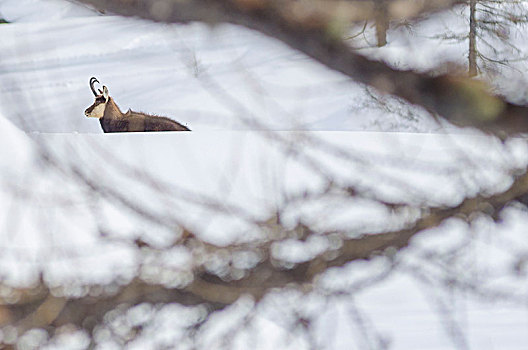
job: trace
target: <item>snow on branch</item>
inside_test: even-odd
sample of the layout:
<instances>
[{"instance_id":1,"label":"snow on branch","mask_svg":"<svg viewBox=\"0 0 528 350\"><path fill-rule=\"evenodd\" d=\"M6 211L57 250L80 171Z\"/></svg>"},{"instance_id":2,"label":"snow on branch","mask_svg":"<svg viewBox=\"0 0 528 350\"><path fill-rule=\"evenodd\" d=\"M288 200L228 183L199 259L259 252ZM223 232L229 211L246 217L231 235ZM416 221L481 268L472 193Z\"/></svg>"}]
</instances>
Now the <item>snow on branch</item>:
<instances>
[{"instance_id":1,"label":"snow on branch","mask_svg":"<svg viewBox=\"0 0 528 350\"><path fill-rule=\"evenodd\" d=\"M120 243L134 245L141 253L161 254L163 250L179 247L189 250L193 257L188 282L176 287L137 276L131 280L109 285L92 285L82 286L83 292L78 296L69 295L68 286L50 288L42 278L35 286L21 289L0 285L0 326L12 325L20 335L33 328L61 327L68 324L92 333L94 327L102 323L105 316L109 312L123 306L129 308L144 303L159 304L176 303L189 306L207 304L209 313L225 308L245 296L250 296L257 302L274 290L292 288L307 292L317 287L317 278L331 268L340 267L357 260L368 260L380 255L390 254L408 246L411 239L418 234L438 227L449 219L456 218L470 222L482 214L495 218L511 201L522 200L528 190L528 174L525 169L521 175L516 176L508 188L495 194L470 196L454 207L419 207L420 216L406 227L392 231L374 232L350 238L347 231L317 232L301 223L292 228L284 227L280 220L280 213L266 220L253 223L268 234L259 241L221 246L205 242L189 230L184 229L170 247L158 248L139 238L132 242L125 238ZM315 236L325 237L338 242L304 262L291 264L283 261L273 253L274 245L290 239L303 241ZM70 169L72 176L89 187L91 192L105 197L151 221L157 221L170 229L176 223L146 214L138 203L132 203L117 191L113 192L91 180L76 167ZM239 268L228 271L221 276L207 269L204 264L221 256L229 260L241 253L250 253L257 257L257 261L245 268ZM359 194L348 188L343 194L353 199ZM119 238L103 238L119 243ZM222 207L219 203L211 203L211 207ZM48 155L45 160L56 165ZM228 261L226 266L231 266L233 262Z\"/></svg>"}]
</instances>

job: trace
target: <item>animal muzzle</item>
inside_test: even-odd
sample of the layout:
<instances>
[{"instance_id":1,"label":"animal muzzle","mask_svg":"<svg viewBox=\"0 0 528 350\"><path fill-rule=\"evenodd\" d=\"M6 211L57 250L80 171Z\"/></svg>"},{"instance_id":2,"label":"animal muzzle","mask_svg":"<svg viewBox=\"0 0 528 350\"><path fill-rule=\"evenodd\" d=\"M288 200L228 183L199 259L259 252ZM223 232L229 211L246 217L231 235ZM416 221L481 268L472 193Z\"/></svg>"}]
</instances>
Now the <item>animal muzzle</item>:
<instances>
[{"instance_id":1,"label":"animal muzzle","mask_svg":"<svg viewBox=\"0 0 528 350\"><path fill-rule=\"evenodd\" d=\"M105 110L106 104L102 103L98 103L96 102L85 110L85 113L86 117L97 118L102 118L104 114Z\"/></svg>"},{"instance_id":2,"label":"animal muzzle","mask_svg":"<svg viewBox=\"0 0 528 350\"><path fill-rule=\"evenodd\" d=\"M86 117L90 117L92 112L93 112L94 107L93 109L93 107L91 107L87 108L84 112L84 113Z\"/></svg>"}]
</instances>

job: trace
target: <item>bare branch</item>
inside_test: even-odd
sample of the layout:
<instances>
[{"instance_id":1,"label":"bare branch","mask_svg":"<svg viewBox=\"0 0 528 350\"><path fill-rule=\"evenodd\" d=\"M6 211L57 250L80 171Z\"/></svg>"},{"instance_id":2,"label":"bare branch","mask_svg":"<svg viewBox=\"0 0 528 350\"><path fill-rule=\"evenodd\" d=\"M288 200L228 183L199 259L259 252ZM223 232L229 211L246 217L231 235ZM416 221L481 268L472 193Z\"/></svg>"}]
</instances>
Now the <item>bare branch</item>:
<instances>
[{"instance_id":1,"label":"bare branch","mask_svg":"<svg viewBox=\"0 0 528 350\"><path fill-rule=\"evenodd\" d=\"M291 269L287 269L275 263L270 250L272 245L268 243L259 248L266 250L265 259L255 267L247 271L247 276L239 280L226 281L199 268L195 269L193 281L182 289L148 283L137 278L121 286L114 286L116 292L98 295L87 294L78 298L61 296L57 290L53 293L41 282L37 287L20 290L11 290L9 299L1 301L2 307L8 311L9 317L4 318L4 324L16 324L22 332L32 327L42 327L47 324L57 327L68 323L89 330L109 311L121 305L133 306L142 303L179 303L185 305L209 304L214 311L233 303L243 295L251 295L255 300L259 300L272 289L295 285L306 291L313 288L314 279L328 268L342 266L357 259L367 259L388 249L400 250L408 245L412 237L425 230L437 227L447 219L457 217L470 221L473 213L485 213L495 217L510 202L528 192L528 172L515 179L507 190L490 196L478 196L466 199L456 207L430 209L410 227L402 230L367 235L356 238L344 240L342 246L334 252L327 252L306 263L299 264ZM197 238L188 236L188 240ZM211 249L215 249L214 245L209 245ZM229 249L224 246L218 249ZM14 302L18 297L20 302Z\"/></svg>"}]
</instances>

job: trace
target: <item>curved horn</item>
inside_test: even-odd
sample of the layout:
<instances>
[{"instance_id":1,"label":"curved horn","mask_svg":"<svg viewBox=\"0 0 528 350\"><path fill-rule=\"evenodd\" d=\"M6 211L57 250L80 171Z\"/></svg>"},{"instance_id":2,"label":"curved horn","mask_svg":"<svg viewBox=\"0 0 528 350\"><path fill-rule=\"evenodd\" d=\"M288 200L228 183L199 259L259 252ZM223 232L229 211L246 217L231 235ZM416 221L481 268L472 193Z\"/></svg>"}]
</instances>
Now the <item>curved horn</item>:
<instances>
[{"instance_id":1,"label":"curved horn","mask_svg":"<svg viewBox=\"0 0 528 350\"><path fill-rule=\"evenodd\" d=\"M94 96L98 96L98 95L94 87L94 83L96 82L99 83L99 82L95 77L91 77L90 80L90 84L89 82L92 93L93 91Z\"/></svg>"}]
</instances>

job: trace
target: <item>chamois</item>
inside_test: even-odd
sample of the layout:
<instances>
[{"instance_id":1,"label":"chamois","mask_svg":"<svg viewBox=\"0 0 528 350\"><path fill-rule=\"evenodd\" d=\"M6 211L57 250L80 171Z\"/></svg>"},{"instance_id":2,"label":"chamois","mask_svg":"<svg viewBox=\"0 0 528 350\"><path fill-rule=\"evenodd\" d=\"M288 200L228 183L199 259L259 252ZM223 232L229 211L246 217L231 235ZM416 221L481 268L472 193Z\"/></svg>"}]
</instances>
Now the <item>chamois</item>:
<instances>
[{"instance_id":1,"label":"chamois","mask_svg":"<svg viewBox=\"0 0 528 350\"><path fill-rule=\"evenodd\" d=\"M121 111L111 96L109 96L107 87L105 86L97 93L94 87L94 83L99 81L93 76L88 83L95 97L95 102L85 110L86 117L98 118L102 128L105 133L116 132L134 132L157 131L191 131L187 127L169 118L159 116L155 116L129 110L125 114Z\"/></svg>"}]
</instances>

